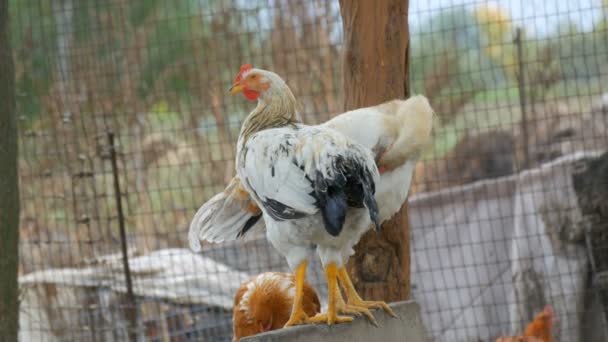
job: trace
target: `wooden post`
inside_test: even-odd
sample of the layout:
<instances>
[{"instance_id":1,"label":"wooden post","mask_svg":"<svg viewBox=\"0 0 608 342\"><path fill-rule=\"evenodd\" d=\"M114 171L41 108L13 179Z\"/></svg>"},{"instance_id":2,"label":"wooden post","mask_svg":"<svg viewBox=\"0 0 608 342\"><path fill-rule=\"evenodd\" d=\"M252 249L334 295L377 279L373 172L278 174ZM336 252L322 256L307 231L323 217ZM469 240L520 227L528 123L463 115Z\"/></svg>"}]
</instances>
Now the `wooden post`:
<instances>
[{"instance_id":1,"label":"wooden post","mask_svg":"<svg viewBox=\"0 0 608 342\"><path fill-rule=\"evenodd\" d=\"M8 19L8 0L0 0L0 155L0 341L17 341L18 331L19 305L18 274L19 210L18 177L17 144L17 132L15 106L15 90L14 69L10 44L10 39Z\"/></svg>"},{"instance_id":2,"label":"wooden post","mask_svg":"<svg viewBox=\"0 0 608 342\"><path fill-rule=\"evenodd\" d=\"M344 111L377 104L396 98L405 98L409 95L408 72L409 37L408 24L408 0L340 0L341 15L343 20L344 43L343 70ZM364 299L371 300L397 301L407 299L410 293L410 235L406 203L394 217L383 225L382 234L377 234L371 231L364 235L355 249L356 253L349 262L348 268L354 284L358 291Z\"/></svg>"}]
</instances>

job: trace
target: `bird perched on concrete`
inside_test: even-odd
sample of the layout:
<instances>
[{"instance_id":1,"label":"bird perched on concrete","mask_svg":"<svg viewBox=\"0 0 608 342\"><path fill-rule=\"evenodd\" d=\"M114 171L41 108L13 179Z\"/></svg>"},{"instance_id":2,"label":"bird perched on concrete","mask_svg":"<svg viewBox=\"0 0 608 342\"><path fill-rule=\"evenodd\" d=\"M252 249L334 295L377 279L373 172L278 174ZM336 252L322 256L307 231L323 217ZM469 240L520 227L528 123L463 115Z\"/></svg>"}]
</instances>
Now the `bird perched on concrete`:
<instances>
[{"instance_id":1,"label":"bird perched on concrete","mask_svg":"<svg viewBox=\"0 0 608 342\"><path fill-rule=\"evenodd\" d=\"M233 328L234 334L233 341L237 342L244 337L282 328L290 318L292 306L295 294L295 278L292 274L279 272L267 272L256 276L243 283L237 292L234 300L233 317ZM302 309L308 316L312 317L320 311L320 302L316 292L308 283L303 282Z\"/></svg>"},{"instance_id":2,"label":"bird perched on concrete","mask_svg":"<svg viewBox=\"0 0 608 342\"><path fill-rule=\"evenodd\" d=\"M356 292L343 265L354 252L353 247L364 232L395 214L406 200L413 170L422 149L429 140L432 124L433 111L424 97L416 96L404 101L396 100L376 106L351 111L340 115L322 125L310 126L303 125L296 110L295 98L289 88L279 76L269 71L253 68L248 65L241 68L230 93L242 93L250 100L258 100L258 105L244 121L237 147L237 175L223 193L217 195L201 207L191 223L189 235L191 249L200 250L200 240L218 242L243 236L255 228L266 226L268 238L276 249L286 257L291 268L295 270L296 292L292 315L286 326L309 322L350 322L351 317L337 316L337 312L370 315L368 308L381 308L392 314L390 308L383 302L363 301ZM324 266L328 285L328 312L311 318L301 310L301 285L304 281L307 262L314 252L318 253ZM337 286L337 278L345 289L348 301L344 304Z\"/></svg>"}]
</instances>

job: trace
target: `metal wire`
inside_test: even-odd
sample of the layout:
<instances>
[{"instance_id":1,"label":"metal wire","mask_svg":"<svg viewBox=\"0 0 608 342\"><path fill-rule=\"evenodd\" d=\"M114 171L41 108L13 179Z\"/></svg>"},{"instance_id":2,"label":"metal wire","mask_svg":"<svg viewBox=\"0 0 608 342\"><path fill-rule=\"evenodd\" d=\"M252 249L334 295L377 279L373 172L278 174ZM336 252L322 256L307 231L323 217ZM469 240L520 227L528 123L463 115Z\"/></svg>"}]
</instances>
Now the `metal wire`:
<instances>
[{"instance_id":1,"label":"metal wire","mask_svg":"<svg viewBox=\"0 0 608 342\"><path fill-rule=\"evenodd\" d=\"M16 73L20 147L21 213L20 279L22 295L21 336L23 340L125 340L134 332L147 340L231 340L231 305L236 289L246 278L269 270L289 271L284 260L264 239L205 246L201 255L187 252L187 227L197 207L223 188L234 172L235 144L242 120L253 106L239 97L229 97L226 90L241 64L248 63L277 72L293 88L306 123L320 123L340 112L342 21L337 0L271 1L20 0L10 2L11 31ZM600 260L608 248L608 212L598 209L608 196L606 176L591 161L608 148L608 3L595 0L573 2L501 0L492 5L480 0L410 0L410 81L413 92L426 95L437 112L433 142L418 165L410 196L413 298L421 304L425 326L434 341L492 340L501 335L518 334L545 304L552 304L559 321L553 331L558 341L589 341L593 334L607 333L601 298L607 298L605 284L599 281L608 269ZM325 294L323 275L318 265L313 265L309 278L321 295ZM130 287L137 303L137 324L128 324ZM588 183L571 181L582 163ZM129 269L134 279L125 283L124 269ZM123 266L121 244L130 262ZM107 133L114 134L114 144L107 144ZM110 157L116 147L116 168Z\"/></svg>"}]
</instances>

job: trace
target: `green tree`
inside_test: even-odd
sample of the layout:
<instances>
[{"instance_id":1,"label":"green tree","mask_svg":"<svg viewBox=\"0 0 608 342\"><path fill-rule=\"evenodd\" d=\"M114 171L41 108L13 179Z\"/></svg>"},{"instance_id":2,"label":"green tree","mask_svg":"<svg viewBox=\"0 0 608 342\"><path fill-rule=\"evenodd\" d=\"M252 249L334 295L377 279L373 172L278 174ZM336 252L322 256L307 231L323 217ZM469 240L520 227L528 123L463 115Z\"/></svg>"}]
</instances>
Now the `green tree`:
<instances>
[{"instance_id":1,"label":"green tree","mask_svg":"<svg viewBox=\"0 0 608 342\"><path fill-rule=\"evenodd\" d=\"M457 117L465 105L471 101L481 92L487 89L494 89L503 84L506 78L502 69L486 52L487 45L484 40L484 32L481 28L473 12L463 7L459 7L438 13L432 17L417 30L412 36L411 77L412 89L416 92L423 93L431 99L432 105L443 123L447 123Z\"/></svg>"}]
</instances>

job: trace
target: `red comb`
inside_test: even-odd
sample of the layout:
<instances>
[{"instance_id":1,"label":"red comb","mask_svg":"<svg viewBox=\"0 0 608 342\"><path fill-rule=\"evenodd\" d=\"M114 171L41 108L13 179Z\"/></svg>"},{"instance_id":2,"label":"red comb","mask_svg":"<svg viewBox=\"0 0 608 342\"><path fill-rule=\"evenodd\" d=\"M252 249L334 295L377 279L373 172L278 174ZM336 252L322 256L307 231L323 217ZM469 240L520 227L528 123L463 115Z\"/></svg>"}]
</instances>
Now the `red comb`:
<instances>
[{"instance_id":1,"label":"red comb","mask_svg":"<svg viewBox=\"0 0 608 342\"><path fill-rule=\"evenodd\" d=\"M241 66L240 71L236 76L234 82L234 83L238 82L242 80L242 75L247 71L252 69L252 65L250 64L245 64Z\"/></svg>"}]
</instances>

